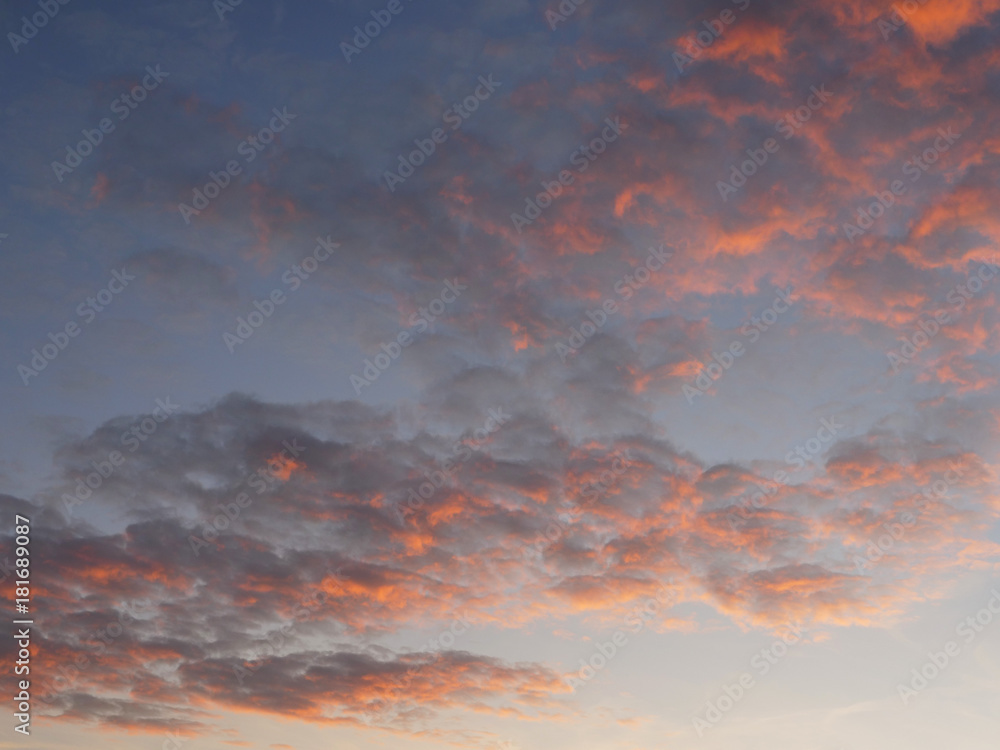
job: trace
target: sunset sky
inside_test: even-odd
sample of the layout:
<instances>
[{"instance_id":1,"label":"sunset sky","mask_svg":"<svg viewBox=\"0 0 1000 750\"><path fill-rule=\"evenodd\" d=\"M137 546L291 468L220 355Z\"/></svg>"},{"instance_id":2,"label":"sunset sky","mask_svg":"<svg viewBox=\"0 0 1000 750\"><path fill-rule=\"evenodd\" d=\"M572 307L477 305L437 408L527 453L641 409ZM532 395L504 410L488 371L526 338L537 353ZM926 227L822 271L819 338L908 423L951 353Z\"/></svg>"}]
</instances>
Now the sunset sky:
<instances>
[{"instance_id":1,"label":"sunset sky","mask_svg":"<svg viewBox=\"0 0 1000 750\"><path fill-rule=\"evenodd\" d=\"M221 0L13 0L1 3L0 285L3 428L0 432L0 546L5 612L15 620L15 514L30 518L31 736L14 731L16 640L4 638L5 747L38 750L422 750L433 747L484 750L995 750L1000 736L1000 315L1000 0L661 1Z\"/></svg>"}]
</instances>

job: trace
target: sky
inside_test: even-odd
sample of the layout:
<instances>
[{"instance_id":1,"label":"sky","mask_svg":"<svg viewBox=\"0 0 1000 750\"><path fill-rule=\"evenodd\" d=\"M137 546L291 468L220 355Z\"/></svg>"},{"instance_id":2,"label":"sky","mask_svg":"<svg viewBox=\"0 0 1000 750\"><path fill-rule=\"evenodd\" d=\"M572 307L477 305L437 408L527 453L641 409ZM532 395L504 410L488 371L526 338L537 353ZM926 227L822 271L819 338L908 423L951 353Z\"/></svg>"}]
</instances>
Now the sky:
<instances>
[{"instance_id":1,"label":"sky","mask_svg":"<svg viewBox=\"0 0 1000 750\"><path fill-rule=\"evenodd\" d=\"M111 750L384 750L688 750L995 749L1000 729L1000 398L1000 252L1000 0L581 1L233 0L8 0L0 3L0 192L0 577L13 634L30 618L26 661L17 636L3 639L4 689L30 698L9 701L0 748Z\"/></svg>"}]
</instances>

